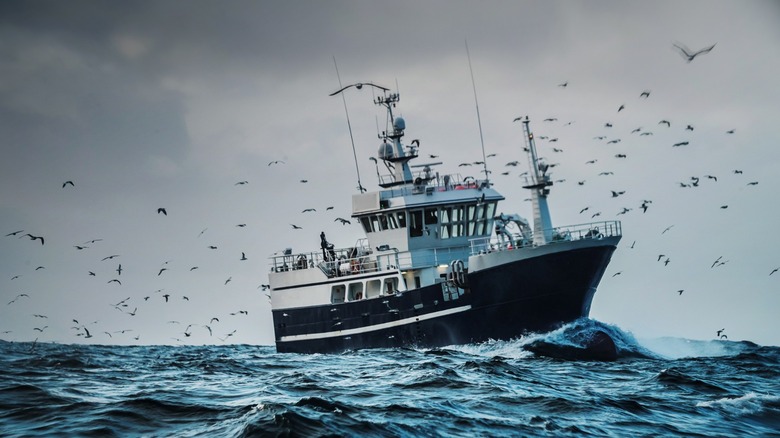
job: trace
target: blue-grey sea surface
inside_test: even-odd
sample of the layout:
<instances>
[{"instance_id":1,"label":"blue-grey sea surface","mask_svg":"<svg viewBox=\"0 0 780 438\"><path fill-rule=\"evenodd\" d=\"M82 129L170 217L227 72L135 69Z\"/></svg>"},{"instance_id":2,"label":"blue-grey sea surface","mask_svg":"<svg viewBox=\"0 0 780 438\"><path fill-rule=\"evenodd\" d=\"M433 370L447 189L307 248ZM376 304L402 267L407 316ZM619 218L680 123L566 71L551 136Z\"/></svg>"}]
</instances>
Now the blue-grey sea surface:
<instances>
[{"instance_id":1,"label":"blue-grey sea surface","mask_svg":"<svg viewBox=\"0 0 780 438\"><path fill-rule=\"evenodd\" d=\"M0 436L17 436L517 436L780 436L780 348L724 340L700 341L670 338L639 342L620 328L590 320L581 320L553 332L525 336L516 340L432 349L384 349L355 351L338 354L279 354L270 346L229 345L221 346L111 346L0 342ZM608 362L540 357L524 348L537 341L566 348L584 332L597 330L609 332L619 350L618 361Z\"/></svg>"}]
</instances>

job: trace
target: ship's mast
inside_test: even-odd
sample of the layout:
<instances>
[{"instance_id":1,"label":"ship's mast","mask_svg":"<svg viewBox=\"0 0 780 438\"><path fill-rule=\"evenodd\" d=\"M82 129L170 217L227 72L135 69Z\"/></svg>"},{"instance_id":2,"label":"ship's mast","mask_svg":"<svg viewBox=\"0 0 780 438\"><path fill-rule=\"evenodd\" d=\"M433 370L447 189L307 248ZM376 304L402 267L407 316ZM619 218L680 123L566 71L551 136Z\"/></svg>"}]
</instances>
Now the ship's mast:
<instances>
[{"instance_id":1,"label":"ship's mast","mask_svg":"<svg viewBox=\"0 0 780 438\"><path fill-rule=\"evenodd\" d=\"M382 96L378 96L375 100L375 104L383 106L387 109L389 119L392 124L392 132L384 131L380 137L384 141L379 150L379 158L383 160L394 164L394 173L393 177L394 181L390 185L395 185L413 183L409 161L417 157L417 150L413 147L407 154L400 140L404 136L405 124L405 120L401 117L394 117L393 112L395 105L400 99L400 93L388 93L384 91ZM392 142L388 144L388 140Z\"/></svg>"},{"instance_id":2,"label":"ship's mast","mask_svg":"<svg viewBox=\"0 0 780 438\"><path fill-rule=\"evenodd\" d=\"M549 166L545 163L539 162L535 145L533 133L531 133L528 116L522 121L525 141L525 149L528 154L531 179L531 184L522 187L531 190L533 211L533 222L534 228L533 233L535 245L543 245L549 242L552 236L552 226L551 219L547 202L547 197L550 191L548 187L553 184L547 172Z\"/></svg>"}]
</instances>

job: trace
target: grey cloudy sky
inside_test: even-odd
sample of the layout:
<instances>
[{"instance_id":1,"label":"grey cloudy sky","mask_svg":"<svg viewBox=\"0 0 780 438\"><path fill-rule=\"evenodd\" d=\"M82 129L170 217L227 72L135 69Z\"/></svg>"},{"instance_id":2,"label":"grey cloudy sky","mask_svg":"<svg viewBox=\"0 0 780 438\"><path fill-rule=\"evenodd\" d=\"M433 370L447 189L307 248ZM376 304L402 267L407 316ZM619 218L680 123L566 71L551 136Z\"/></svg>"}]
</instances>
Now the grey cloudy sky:
<instances>
[{"instance_id":1,"label":"grey cloudy sky","mask_svg":"<svg viewBox=\"0 0 780 438\"><path fill-rule=\"evenodd\" d=\"M7 1L0 3L0 328L0 339L131 344L236 342L271 345L273 338L269 302L258 285L267 283L268 255L287 247L302 251L317 249L321 230L338 246L352 246L361 235L357 225L342 227L333 219L349 216L357 181L342 100L327 95L339 88L332 58L336 58L343 83L369 81L400 89L408 137L421 139L421 153L441 155L440 172L470 174L457 164L481 159L480 139L464 41L468 41L477 88L486 152L498 154L488 162L496 188L508 198L498 209L531 217L518 168L505 167L507 161L524 160L517 116L529 115L535 134L560 140L536 143L548 162L558 163L550 204L555 225L589 222L592 214L623 221L624 236L596 296L591 316L643 337L710 339L723 327L730 338L780 346L780 276L777 232L780 153L776 125L780 110L780 5L769 1L729 2L464 2L106 2ZM376 128L384 117L373 104L370 90L346 93L363 185L376 190L375 170L368 158L377 151ZM713 50L689 63L672 48L677 41L696 49L717 43ZM19 230L46 238L45 244L4 234ZM74 319L94 333L91 340L76 336ZM646 214L638 207L645 198L653 201ZM701 178L698 187L682 188L694 177ZM656 260L660 253L669 258L668 266ZM81 251L73 247L100 238ZM128 298L119 311L110 306ZM612 199L611 190L627 192Z\"/></svg>"}]
</instances>

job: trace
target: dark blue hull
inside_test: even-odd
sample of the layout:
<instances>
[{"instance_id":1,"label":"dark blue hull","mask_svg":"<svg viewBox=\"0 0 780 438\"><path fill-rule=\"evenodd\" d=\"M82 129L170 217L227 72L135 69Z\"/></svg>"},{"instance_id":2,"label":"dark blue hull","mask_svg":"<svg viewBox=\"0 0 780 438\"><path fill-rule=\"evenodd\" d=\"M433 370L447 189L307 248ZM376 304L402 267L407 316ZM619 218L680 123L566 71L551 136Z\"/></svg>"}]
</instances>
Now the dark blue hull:
<instances>
[{"instance_id":1,"label":"dark blue hull","mask_svg":"<svg viewBox=\"0 0 780 438\"><path fill-rule=\"evenodd\" d=\"M616 246L603 245L552 253L504 264L468 274L468 285L458 293L452 286L442 283L379 298L340 304L273 311L277 352L322 353L368 348L385 348L409 346L429 347L480 342L492 339L513 339L527 332L546 331L588 315L593 296Z\"/></svg>"}]
</instances>

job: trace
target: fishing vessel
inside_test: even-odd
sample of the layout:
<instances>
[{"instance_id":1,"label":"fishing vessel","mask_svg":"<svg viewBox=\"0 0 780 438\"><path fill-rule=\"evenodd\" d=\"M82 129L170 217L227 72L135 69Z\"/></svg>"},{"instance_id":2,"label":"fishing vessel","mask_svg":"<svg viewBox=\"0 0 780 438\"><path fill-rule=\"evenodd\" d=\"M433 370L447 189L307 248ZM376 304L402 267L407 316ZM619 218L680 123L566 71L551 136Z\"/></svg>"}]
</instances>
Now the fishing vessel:
<instances>
[{"instance_id":1,"label":"fishing vessel","mask_svg":"<svg viewBox=\"0 0 780 438\"><path fill-rule=\"evenodd\" d=\"M458 174L440 175L435 169L441 162L412 164L419 156L419 140L404 143L405 120L393 114L401 95L369 82L345 86L333 96L349 88L373 87L380 92L373 102L387 110L388 129L380 133L380 146L374 162L385 166L389 173L382 176L377 170L379 190L352 194L352 217L366 234L354 246L337 247L320 234L320 248L298 254L286 249L282 255L272 256L269 283L277 352L322 353L371 348L444 346L517 338L528 332L547 331L589 315L594 294L622 234L619 220L553 227L547 201L553 183L549 173L550 166L538 156L528 117L516 119L523 131L520 146L527 156L529 168L523 187L531 192L533 223L519 215L499 213L498 204L505 198L494 189L484 162L484 178L462 177Z\"/></svg>"}]
</instances>

